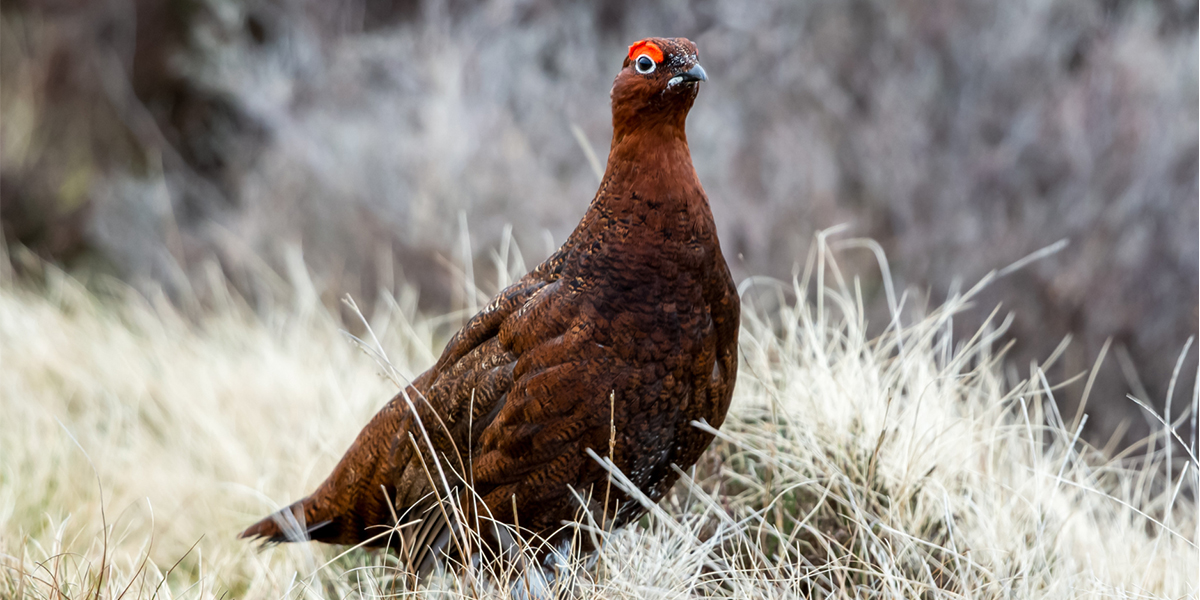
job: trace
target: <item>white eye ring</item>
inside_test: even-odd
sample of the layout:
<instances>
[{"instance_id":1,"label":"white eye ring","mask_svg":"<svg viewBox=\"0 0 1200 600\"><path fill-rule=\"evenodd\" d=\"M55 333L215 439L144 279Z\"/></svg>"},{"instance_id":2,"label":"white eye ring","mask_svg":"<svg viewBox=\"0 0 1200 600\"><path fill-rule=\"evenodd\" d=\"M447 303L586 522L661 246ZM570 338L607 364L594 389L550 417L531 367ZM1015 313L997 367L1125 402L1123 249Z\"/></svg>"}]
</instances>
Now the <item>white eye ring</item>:
<instances>
[{"instance_id":1,"label":"white eye ring","mask_svg":"<svg viewBox=\"0 0 1200 600\"><path fill-rule=\"evenodd\" d=\"M635 59L634 63L636 71L641 74L648 74L654 72L656 65L653 59L648 54L641 54Z\"/></svg>"}]
</instances>

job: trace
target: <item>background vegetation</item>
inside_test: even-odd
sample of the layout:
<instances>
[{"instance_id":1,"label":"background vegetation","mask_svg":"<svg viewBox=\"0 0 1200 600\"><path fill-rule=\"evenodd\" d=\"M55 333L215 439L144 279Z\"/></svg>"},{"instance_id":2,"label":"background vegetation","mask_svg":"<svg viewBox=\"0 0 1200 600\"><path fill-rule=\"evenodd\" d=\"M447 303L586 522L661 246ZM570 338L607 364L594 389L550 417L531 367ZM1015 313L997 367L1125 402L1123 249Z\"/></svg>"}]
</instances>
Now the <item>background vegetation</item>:
<instances>
[{"instance_id":1,"label":"background vegetation","mask_svg":"<svg viewBox=\"0 0 1200 600\"><path fill-rule=\"evenodd\" d=\"M207 302L199 291L213 263L256 305L264 292L251 274L261 261L285 271L284 244L300 245L327 306L347 291L370 301L378 288L418 284L421 306L436 313L467 306L461 276L443 265L462 261L463 229L472 231L481 252L466 259L484 281L493 278L486 250L497 247L508 223L532 265L566 236L596 188L587 149L603 160L609 135L608 89L628 43L649 35L686 35L697 42L710 77L689 121L690 144L737 278L763 274L787 279L817 230L844 223L885 247L908 309L937 305L966 282L1065 238L1070 244L1057 255L993 284L955 322L961 336L973 331L998 303L1015 312L1012 364L1021 374L1072 335L1051 377L1065 381L1091 366L1111 338L1091 401L1088 439L1142 439L1154 426L1124 398L1128 392L1163 410L1175 361L1198 327L1197 4L1194 0L764 0L705 0L687 3L391 0L10 0L0 10L0 218L5 236L74 269L105 270L146 291L162 286L176 303ZM869 322L880 328L889 315L873 260L852 258L846 271L862 275ZM1083 380L1059 393L1064 412L1074 412ZM1179 390L1193 389L1195 352L1185 362Z\"/></svg>"}]
</instances>

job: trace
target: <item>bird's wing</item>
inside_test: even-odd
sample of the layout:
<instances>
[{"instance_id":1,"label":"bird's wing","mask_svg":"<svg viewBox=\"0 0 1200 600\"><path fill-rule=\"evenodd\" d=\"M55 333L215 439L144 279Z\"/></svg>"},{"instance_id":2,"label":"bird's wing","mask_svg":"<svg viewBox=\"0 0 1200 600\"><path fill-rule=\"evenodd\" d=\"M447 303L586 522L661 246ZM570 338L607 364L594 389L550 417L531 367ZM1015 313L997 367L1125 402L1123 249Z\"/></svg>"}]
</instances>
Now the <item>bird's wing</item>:
<instances>
[{"instance_id":1,"label":"bird's wing","mask_svg":"<svg viewBox=\"0 0 1200 600\"><path fill-rule=\"evenodd\" d=\"M609 440L611 392L626 389L631 372L621 367L611 350L595 343L592 329L597 323L580 312L586 303L560 283L546 287L502 324L496 341L517 357L509 372L511 383L504 402L494 407L495 415L472 439L471 481L474 495L462 504L472 528L488 538L493 535L485 525L487 521L519 525L524 530L547 532L559 528L564 512L574 513L568 482L586 485L606 476L601 466L587 458L584 448L593 448L604 455ZM495 532L498 539L489 540L503 545L504 534Z\"/></svg>"},{"instance_id":2,"label":"bird's wing","mask_svg":"<svg viewBox=\"0 0 1200 600\"><path fill-rule=\"evenodd\" d=\"M690 313L693 324L687 328L702 334L686 356L671 347L670 339L654 341L657 319L680 320L674 313L648 313L636 302L628 302L629 309L601 315L595 314L594 303L621 307L617 300L597 298L598 290L571 292L564 283L538 292L541 297L502 323L497 342L518 357L511 370L512 386L496 416L474 441L472 471L474 489L493 518L534 531L551 532L580 508L567 483L580 492L608 477L607 471L587 454L587 448L602 456L610 454L634 484L656 501L676 479L669 463L692 465L712 440L711 434L690 425L701 418L718 427L728 408L737 368L738 296L726 268L713 271L714 280L696 288L698 312ZM666 392L665 369L673 357L686 362L675 367L683 376ZM638 349L659 351L651 360L641 360ZM669 395L678 399L665 405L653 400ZM628 337L610 337L617 330L627 333Z\"/></svg>"},{"instance_id":3,"label":"bird's wing","mask_svg":"<svg viewBox=\"0 0 1200 600\"><path fill-rule=\"evenodd\" d=\"M545 271L535 271L500 293L489 306L476 315L450 340L438 362L388 403L370 421L323 484L313 494L245 529L240 537L260 537L272 542L292 541L298 537L338 544L389 545L398 535L419 563L424 562L425 548L444 544L448 534L446 503L453 503L463 484L470 460L467 441L495 415L512 384L512 369L517 357L495 341L502 323L551 282ZM311 524L297 529L286 526L292 521ZM402 526L395 532L390 532L398 519Z\"/></svg>"}]
</instances>

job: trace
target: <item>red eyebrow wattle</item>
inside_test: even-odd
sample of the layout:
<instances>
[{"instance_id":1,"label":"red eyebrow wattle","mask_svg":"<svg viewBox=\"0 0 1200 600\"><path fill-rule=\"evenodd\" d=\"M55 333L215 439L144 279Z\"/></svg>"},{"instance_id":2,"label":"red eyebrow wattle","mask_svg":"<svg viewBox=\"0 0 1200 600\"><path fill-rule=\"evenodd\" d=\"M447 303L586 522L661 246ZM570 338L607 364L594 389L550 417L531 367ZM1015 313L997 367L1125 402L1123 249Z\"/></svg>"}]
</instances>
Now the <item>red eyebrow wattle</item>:
<instances>
[{"instance_id":1,"label":"red eyebrow wattle","mask_svg":"<svg viewBox=\"0 0 1200 600\"><path fill-rule=\"evenodd\" d=\"M657 63L663 62L663 52L657 44L649 40L642 40L634 44L629 47L629 59L634 60L639 54L646 54Z\"/></svg>"}]
</instances>

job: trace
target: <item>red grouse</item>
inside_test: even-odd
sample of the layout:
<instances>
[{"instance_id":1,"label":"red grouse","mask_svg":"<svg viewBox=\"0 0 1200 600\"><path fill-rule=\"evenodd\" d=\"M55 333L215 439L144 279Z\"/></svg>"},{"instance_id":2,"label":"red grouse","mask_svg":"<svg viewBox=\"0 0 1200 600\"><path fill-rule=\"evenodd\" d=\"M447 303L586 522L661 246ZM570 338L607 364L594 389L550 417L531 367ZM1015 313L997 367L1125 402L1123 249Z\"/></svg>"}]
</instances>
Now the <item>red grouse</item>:
<instances>
[{"instance_id":1,"label":"red grouse","mask_svg":"<svg viewBox=\"0 0 1200 600\"><path fill-rule=\"evenodd\" d=\"M642 514L645 508L609 482L609 472L595 458L611 456L616 467L652 501L658 501L678 479L672 464L686 469L695 463L714 436L691 424L700 420L718 428L725 418L736 378L740 301L719 244L710 206L691 162L684 121L706 76L698 61L696 45L685 38L651 38L632 45L612 88L613 136L605 176L584 217L559 250L492 301L450 340L438 361L370 420L327 480L313 494L246 529L241 535L277 542L306 539L338 544L391 545L420 573L445 556L464 558L461 538L472 538L483 554L502 552L513 543L513 531L557 545L576 533L564 526L589 511L596 522L619 527Z\"/></svg>"}]
</instances>

